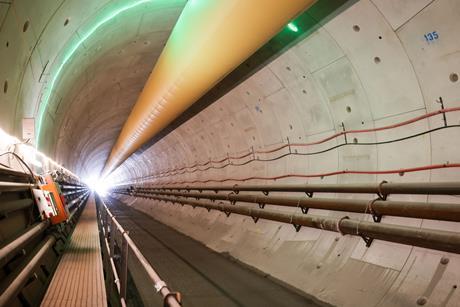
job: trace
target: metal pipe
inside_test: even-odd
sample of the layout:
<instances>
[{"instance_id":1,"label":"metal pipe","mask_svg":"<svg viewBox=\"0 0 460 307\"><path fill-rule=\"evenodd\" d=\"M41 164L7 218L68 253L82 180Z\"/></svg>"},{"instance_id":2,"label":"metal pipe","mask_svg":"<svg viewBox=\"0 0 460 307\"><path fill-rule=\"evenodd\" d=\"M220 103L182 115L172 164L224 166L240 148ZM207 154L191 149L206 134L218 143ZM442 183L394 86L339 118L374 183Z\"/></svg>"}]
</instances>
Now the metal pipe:
<instances>
[{"instance_id":1,"label":"metal pipe","mask_svg":"<svg viewBox=\"0 0 460 307\"><path fill-rule=\"evenodd\" d=\"M111 228L112 231L115 227L122 235L122 239L126 240L127 245L131 248L131 250L139 261L151 280L152 280L156 289L162 296L171 307L180 307L180 304L171 293L166 284L156 272L145 257L143 255L137 246L111 212L105 204L101 198L102 207L111 219L112 223ZM103 220L101 217L101 221L103 224ZM121 288L120 291L121 294Z\"/></svg>"},{"instance_id":2,"label":"metal pipe","mask_svg":"<svg viewBox=\"0 0 460 307\"><path fill-rule=\"evenodd\" d=\"M82 204L84 204L87 200L87 199L89 196L87 192L85 195L80 196L81 200L77 206L74 206L74 202L71 206L68 206L69 210L70 210L70 214L68 219L69 221L72 220L77 211L81 208ZM73 201L72 202L76 201L78 199L76 199Z\"/></svg>"},{"instance_id":3,"label":"metal pipe","mask_svg":"<svg viewBox=\"0 0 460 307\"><path fill-rule=\"evenodd\" d=\"M65 196L69 196L74 194L81 193L85 192L86 189L82 189L80 190L73 191L67 192L66 192L61 193Z\"/></svg>"},{"instance_id":4,"label":"metal pipe","mask_svg":"<svg viewBox=\"0 0 460 307\"><path fill-rule=\"evenodd\" d=\"M304 226L358 236L368 239L378 239L386 241L433 249L460 254L460 233L430 229L424 229L406 226L392 225L355 220L351 219L346 216L339 218L287 213L262 209L253 208L246 206L237 206L220 203L218 204L210 202L196 201L171 197L153 196L154 199L178 203L186 205L205 208L209 210L216 210L224 212L228 214L233 213L241 215L251 216L256 222L259 218L291 224L295 226Z\"/></svg>"},{"instance_id":5,"label":"metal pipe","mask_svg":"<svg viewBox=\"0 0 460 307\"><path fill-rule=\"evenodd\" d=\"M31 240L41 233L47 228L49 224L48 220L45 220L30 227L22 234L18 237L12 241L5 245L0 249L0 266L3 266L15 252L21 249Z\"/></svg>"},{"instance_id":6,"label":"metal pipe","mask_svg":"<svg viewBox=\"0 0 460 307\"><path fill-rule=\"evenodd\" d=\"M36 186L37 185L26 183L7 182L0 182L0 191L13 191L24 190L28 190L31 188Z\"/></svg>"},{"instance_id":7,"label":"metal pipe","mask_svg":"<svg viewBox=\"0 0 460 307\"><path fill-rule=\"evenodd\" d=\"M87 196L88 196L89 192L88 192L84 193L85 194L79 196L67 204L67 207L70 211L74 206L74 205L78 203Z\"/></svg>"},{"instance_id":8,"label":"metal pipe","mask_svg":"<svg viewBox=\"0 0 460 307\"><path fill-rule=\"evenodd\" d=\"M273 0L237 0L227 1L201 0L199 1L188 1L139 97L115 143L103 169L102 177L107 176L133 153L168 125L214 86L219 81L255 52L284 27L288 22L313 4L316 0L291 0L287 1Z\"/></svg>"},{"instance_id":9,"label":"metal pipe","mask_svg":"<svg viewBox=\"0 0 460 307\"><path fill-rule=\"evenodd\" d=\"M284 184L262 185L239 185L207 186L174 186L152 187L146 189L178 190L216 191L232 191L237 193L241 191L285 192L323 193L363 193L388 195L391 194L417 194L440 195L460 195L460 182L430 182L408 183L393 183L384 181L380 183L329 184ZM141 187L140 190L145 189Z\"/></svg>"},{"instance_id":10,"label":"metal pipe","mask_svg":"<svg viewBox=\"0 0 460 307\"><path fill-rule=\"evenodd\" d=\"M34 203L32 199L28 198L24 198L26 199L21 199L1 202L0 211L0 215L2 215L15 211L23 209L30 207Z\"/></svg>"},{"instance_id":11,"label":"metal pipe","mask_svg":"<svg viewBox=\"0 0 460 307\"><path fill-rule=\"evenodd\" d=\"M54 236L48 236L44 241L30 260L23 269L19 271L13 278L9 279L4 283L9 285L8 286L5 291L1 294L0 299L0 306L7 306L7 303L16 295L17 295L22 288L26 283L34 269L38 264L47 251L52 247L55 242Z\"/></svg>"},{"instance_id":12,"label":"metal pipe","mask_svg":"<svg viewBox=\"0 0 460 307\"><path fill-rule=\"evenodd\" d=\"M153 194L160 195L166 195L179 197L202 198L212 200L221 200L233 202L241 202L254 203L262 205L272 205L292 207L298 207L306 209L314 208L319 209L373 214L377 216L387 215L416 218L452 221L460 222L460 205L449 203L405 202L407 201L394 201L377 199L373 200L347 199L314 198L306 197L272 196L259 195L241 194L230 193L230 194L216 194L177 192L171 192L155 190L150 192L144 191L148 194L137 194L148 197Z\"/></svg>"}]
</instances>

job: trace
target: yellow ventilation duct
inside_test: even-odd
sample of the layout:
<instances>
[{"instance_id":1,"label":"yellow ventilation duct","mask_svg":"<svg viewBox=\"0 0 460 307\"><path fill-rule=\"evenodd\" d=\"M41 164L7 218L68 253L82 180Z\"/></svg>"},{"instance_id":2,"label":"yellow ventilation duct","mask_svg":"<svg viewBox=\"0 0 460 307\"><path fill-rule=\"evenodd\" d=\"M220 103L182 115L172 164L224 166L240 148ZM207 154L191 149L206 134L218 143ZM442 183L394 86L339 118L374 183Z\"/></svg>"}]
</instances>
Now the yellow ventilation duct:
<instances>
[{"instance_id":1,"label":"yellow ventilation duct","mask_svg":"<svg viewBox=\"0 0 460 307\"><path fill-rule=\"evenodd\" d=\"M173 30L170 37L147 82L124 126L114 146L103 170L104 177L116 168L132 154L156 134L162 130L222 79L277 33L292 19L309 7L316 0L189 0Z\"/></svg>"}]
</instances>

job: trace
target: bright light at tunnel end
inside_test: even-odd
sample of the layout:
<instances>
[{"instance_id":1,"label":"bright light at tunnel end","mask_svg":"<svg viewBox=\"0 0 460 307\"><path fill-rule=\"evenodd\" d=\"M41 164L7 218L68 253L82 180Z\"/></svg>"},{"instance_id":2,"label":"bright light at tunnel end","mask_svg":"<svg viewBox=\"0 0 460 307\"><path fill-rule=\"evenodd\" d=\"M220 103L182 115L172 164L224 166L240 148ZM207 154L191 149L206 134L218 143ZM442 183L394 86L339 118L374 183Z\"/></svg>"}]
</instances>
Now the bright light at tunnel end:
<instances>
[{"instance_id":1,"label":"bright light at tunnel end","mask_svg":"<svg viewBox=\"0 0 460 307\"><path fill-rule=\"evenodd\" d=\"M109 191L112 186L111 182L106 179L104 179L94 176L92 176L88 178L84 180L84 181L91 190L99 195L103 197L107 195Z\"/></svg>"}]
</instances>

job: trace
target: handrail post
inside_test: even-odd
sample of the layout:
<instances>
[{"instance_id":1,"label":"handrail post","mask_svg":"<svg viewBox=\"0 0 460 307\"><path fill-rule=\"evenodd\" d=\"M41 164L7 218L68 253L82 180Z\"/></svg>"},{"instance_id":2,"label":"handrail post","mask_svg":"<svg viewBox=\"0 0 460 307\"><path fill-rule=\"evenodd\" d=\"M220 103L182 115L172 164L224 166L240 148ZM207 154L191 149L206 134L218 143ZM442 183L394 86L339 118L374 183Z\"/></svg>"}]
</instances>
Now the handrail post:
<instances>
[{"instance_id":1,"label":"handrail post","mask_svg":"<svg viewBox=\"0 0 460 307\"><path fill-rule=\"evenodd\" d=\"M114 254L115 238L115 231L116 227L114 224L113 217L111 217L110 235L109 244L110 252L109 250L110 257L114 258Z\"/></svg>"},{"instance_id":2,"label":"handrail post","mask_svg":"<svg viewBox=\"0 0 460 307\"><path fill-rule=\"evenodd\" d=\"M106 235L108 232L108 214L106 210L104 210L104 220L103 224Z\"/></svg>"},{"instance_id":3,"label":"handrail post","mask_svg":"<svg viewBox=\"0 0 460 307\"><path fill-rule=\"evenodd\" d=\"M127 233L123 233L122 236L121 258L120 287L120 297L126 300L127 287L128 271L128 258L129 250L128 243L126 237Z\"/></svg>"}]
</instances>

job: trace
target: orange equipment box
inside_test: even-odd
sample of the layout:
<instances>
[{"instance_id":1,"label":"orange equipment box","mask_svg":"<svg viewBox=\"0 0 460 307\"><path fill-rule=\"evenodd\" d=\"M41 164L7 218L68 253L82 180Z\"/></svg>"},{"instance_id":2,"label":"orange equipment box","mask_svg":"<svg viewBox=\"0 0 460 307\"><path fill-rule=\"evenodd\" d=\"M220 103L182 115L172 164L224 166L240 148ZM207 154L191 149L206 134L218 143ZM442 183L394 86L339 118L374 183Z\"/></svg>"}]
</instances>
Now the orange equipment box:
<instances>
[{"instance_id":1,"label":"orange equipment box","mask_svg":"<svg viewBox=\"0 0 460 307\"><path fill-rule=\"evenodd\" d=\"M61 194L59 189L55 182L53 180L51 176L47 175L45 178L46 184L41 186L41 190L42 189L49 192L53 194L53 200L56 206L57 214L57 215L50 218L52 225L57 224L63 222L67 220L69 216L69 211L68 213L67 207L65 203L64 197L61 197Z\"/></svg>"}]
</instances>

